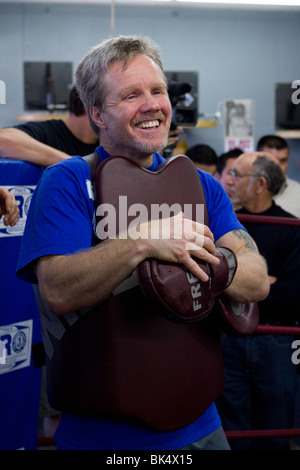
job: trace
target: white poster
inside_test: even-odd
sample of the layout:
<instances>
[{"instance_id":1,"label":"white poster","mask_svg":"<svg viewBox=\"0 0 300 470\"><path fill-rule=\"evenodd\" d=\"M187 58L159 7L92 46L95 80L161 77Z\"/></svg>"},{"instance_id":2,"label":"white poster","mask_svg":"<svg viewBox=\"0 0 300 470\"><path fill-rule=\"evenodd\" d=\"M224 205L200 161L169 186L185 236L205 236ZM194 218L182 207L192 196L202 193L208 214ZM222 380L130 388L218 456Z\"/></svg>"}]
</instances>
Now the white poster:
<instances>
[{"instance_id":1,"label":"white poster","mask_svg":"<svg viewBox=\"0 0 300 470\"><path fill-rule=\"evenodd\" d=\"M20 213L20 218L16 225L12 227L4 225L3 218L0 221L0 238L4 237L17 236L21 236L23 235L28 212L33 193L36 187L31 185L25 186L1 186L7 189L13 193L18 204L19 209Z\"/></svg>"},{"instance_id":2,"label":"white poster","mask_svg":"<svg viewBox=\"0 0 300 470\"><path fill-rule=\"evenodd\" d=\"M228 151L234 148L239 148L244 152L249 152L254 151L254 102L250 99L232 99L224 101L224 107L223 111L224 119L224 150Z\"/></svg>"},{"instance_id":3,"label":"white poster","mask_svg":"<svg viewBox=\"0 0 300 470\"><path fill-rule=\"evenodd\" d=\"M26 367L30 366L33 321L31 319L26 321L0 326L0 375L9 372L17 370Z\"/></svg>"}]
</instances>

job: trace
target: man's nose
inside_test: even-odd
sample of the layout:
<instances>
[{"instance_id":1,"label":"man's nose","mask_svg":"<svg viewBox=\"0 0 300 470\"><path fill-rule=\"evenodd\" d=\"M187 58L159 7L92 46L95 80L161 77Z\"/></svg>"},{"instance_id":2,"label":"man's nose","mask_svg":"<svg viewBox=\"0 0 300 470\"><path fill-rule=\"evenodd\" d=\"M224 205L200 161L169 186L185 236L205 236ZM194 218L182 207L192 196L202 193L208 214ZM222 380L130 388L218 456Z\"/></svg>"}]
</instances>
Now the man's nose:
<instances>
[{"instance_id":1,"label":"man's nose","mask_svg":"<svg viewBox=\"0 0 300 470\"><path fill-rule=\"evenodd\" d=\"M148 111L159 110L161 107L159 101L156 96L149 93L148 93L144 95L143 98L141 106L141 111L144 112Z\"/></svg>"}]
</instances>

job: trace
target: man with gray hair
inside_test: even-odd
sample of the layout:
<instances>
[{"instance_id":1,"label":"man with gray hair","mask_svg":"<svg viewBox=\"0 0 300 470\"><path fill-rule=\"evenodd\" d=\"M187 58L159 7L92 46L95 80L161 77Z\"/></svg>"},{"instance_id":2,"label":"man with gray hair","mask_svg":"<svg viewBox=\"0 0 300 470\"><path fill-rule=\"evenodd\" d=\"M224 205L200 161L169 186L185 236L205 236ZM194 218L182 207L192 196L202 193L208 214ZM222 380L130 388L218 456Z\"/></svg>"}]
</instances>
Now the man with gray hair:
<instances>
[{"instance_id":1,"label":"man with gray hair","mask_svg":"<svg viewBox=\"0 0 300 470\"><path fill-rule=\"evenodd\" d=\"M42 305L42 322L48 366L55 365L50 383L63 412L55 438L59 449L120 450L199 448L229 448L214 403L212 393L200 412L207 389L222 378L222 360L212 369L210 361L220 351L218 329L214 324L212 331L200 321L190 325L181 325L158 316L136 289L128 302L115 308L121 285L126 294L138 266L148 258L183 266L193 275L209 287L211 279L200 266L200 259L218 269L217 247L234 254L236 258L236 272L230 285L225 284L223 295L235 302L255 302L268 296L269 287L265 262L254 246L251 239L237 219L229 199L219 182L210 175L191 166L198 184L200 177L205 195L210 223L209 227L198 221L192 223L181 213L161 219L140 222L138 232L130 226L119 236L99 243L95 229L95 205L90 167L101 168L120 160L112 158L121 156L130 160L130 167L141 173L156 172L165 159L158 153L167 143L172 113L165 76L157 46L145 38L122 36L105 41L91 50L79 65L76 74L76 85L94 131L100 136L101 144L90 157L91 167L85 158L73 157L45 170L31 202L18 265L18 275L21 279L38 284ZM122 173L113 187L118 189L118 182L128 181L130 189L136 187L136 177L125 177ZM208 357L208 347L203 355L199 353L200 346L209 344L216 339L217 343ZM207 370L213 373L210 381L197 370L200 364L207 364ZM190 183L180 175L175 187L185 191ZM193 362L187 359L193 343L198 347ZM150 200L154 191L143 186L142 190ZM196 327L206 337L204 342L195 332ZM166 187L171 194L174 189L173 179ZM151 348L140 355L140 344ZM180 346L179 362L173 356ZM186 372L191 362L194 368L188 376ZM170 374L181 360L183 366ZM137 299L141 299L141 308L136 308ZM128 352L132 362L124 360ZM167 229L171 229L168 237L163 236ZM120 335L111 339L117 329ZM181 423L176 422L178 415L182 416ZM169 385L175 378L175 383L171 390ZM153 388L153 380L158 380L157 386ZM168 419L162 422L167 411ZM201 387L195 384L201 379Z\"/></svg>"},{"instance_id":2,"label":"man with gray hair","mask_svg":"<svg viewBox=\"0 0 300 470\"><path fill-rule=\"evenodd\" d=\"M255 335L245 338L233 338L224 334L222 343L223 347L225 378L225 390L217 403L218 408L225 430L278 429L286 429L293 428L294 422L297 367L291 360L291 348L294 337L285 335ZM270 286L270 293L266 299L258 303L260 320L261 325L295 326L299 318L300 292L299 288L300 268L300 226L269 224L265 222L244 221L243 224L256 243L260 252L267 261ZM236 161L231 171L232 183L231 191L233 203L240 204L242 208L237 210L237 214L285 218L290 219L295 217L284 210L274 202L273 198L280 190L285 178L280 166L275 157L264 152L243 153ZM280 450L288 449L288 439L270 439L238 440L231 443L233 449L254 450Z\"/></svg>"}]
</instances>

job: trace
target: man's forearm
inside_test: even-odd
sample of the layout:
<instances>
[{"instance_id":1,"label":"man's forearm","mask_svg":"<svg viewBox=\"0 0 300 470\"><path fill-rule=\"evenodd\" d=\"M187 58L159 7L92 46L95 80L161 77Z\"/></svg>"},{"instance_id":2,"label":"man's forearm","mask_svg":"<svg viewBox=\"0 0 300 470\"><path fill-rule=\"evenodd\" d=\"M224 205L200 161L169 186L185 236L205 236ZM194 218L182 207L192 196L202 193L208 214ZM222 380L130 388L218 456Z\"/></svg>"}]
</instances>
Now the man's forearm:
<instances>
[{"instance_id":1,"label":"man's forearm","mask_svg":"<svg viewBox=\"0 0 300 470\"><path fill-rule=\"evenodd\" d=\"M236 254L237 262L237 268L236 273L230 286L225 290L225 294L233 301L242 303L255 302L262 300L268 295L270 287L269 283L267 266L265 261L258 251L255 243L251 236L243 229L240 229L229 232L217 241L216 245L226 247L230 249Z\"/></svg>"},{"instance_id":2,"label":"man's forearm","mask_svg":"<svg viewBox=\"0 0 300 470\"><path fill-rule=\"evenodd\" d=\"M124 280L130 276L137 265L145 256L138 242L130 239L124 240L115 239L108 242L104 242L85 252L67 256L46 256L39 259L36 266L36 270L41 294L50 311L59 315L95 304L107 298L116 287Z\"/></svg>"},{"instance_id":3,"label":"man's forearm","mask_svg":"<svg viewBox=\"0 0 300 470\"><path fill-rule=\"evenodd\" d=\"M247 303L260 301L267 297L269 290L269 286L267 274L267 269L265 261L258 253L254 253L249 251L250 252L242 252L237 254L238 268L232 283L226 290L225 293L229 298L235 302Z\"/></svg>"},{"instance_id":4,"label":"man's forearm","mask_svg":"<svg viewBox=\"0 0 300 470\"><path fill-rule=\"evenodd\" d=\"M70 155L53 148L36 140L22 131L14 128L0 129L0 157L5 158L14 159L27 161L34 164L41 165L46 167L56 163L62 160L70 157Z\"/></svg>"}]
</instances>

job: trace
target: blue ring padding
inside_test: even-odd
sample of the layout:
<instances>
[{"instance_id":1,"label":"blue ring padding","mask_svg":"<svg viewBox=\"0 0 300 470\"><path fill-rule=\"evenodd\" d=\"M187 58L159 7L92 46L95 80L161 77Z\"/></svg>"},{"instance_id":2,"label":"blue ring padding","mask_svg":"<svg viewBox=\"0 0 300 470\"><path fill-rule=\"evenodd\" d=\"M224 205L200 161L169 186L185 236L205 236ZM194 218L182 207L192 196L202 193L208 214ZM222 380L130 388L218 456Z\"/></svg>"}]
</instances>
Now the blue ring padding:
<instances>
[{"instance_id":1,"label":"blue ring padding","mask_svg":"<svg viewBox=\"0 0 300 470\"><path fill-rule=\"evenodd\" d=\"M3 236L4 230L0 231L0 306L1 311L0 320L0 338L12 350L12 343L14 338L14 353L7 356L6 363L10 360L13 366L10 371L2 372L10 368L0 365L0 420L1 424L0 443L0 450L12 450L19 449L32 450L36 449L39 405L42 368L34 368L30 346L29 351L30 364L26 367L15 369L18 363L23 364L22 347L28 347L29 342L23 344L25 336L27 337L29 329L25 322L32 321L32 345L42 341L40 321L32 286L16 278L16 268L22 236L14 236L13 232L8 236ZM42 174L42 169L37 166L27 162L0 158L0 186L14 187L16 191L20 193L17 197L21 205L25 200L29 200L22 196L22 191L29 186L36 186ZM18 337L20 342L16 344L16 336L7 329L10 324L22 332ZM21 328L16 325L21 323Z\"/></svg>"}]
</instances>

